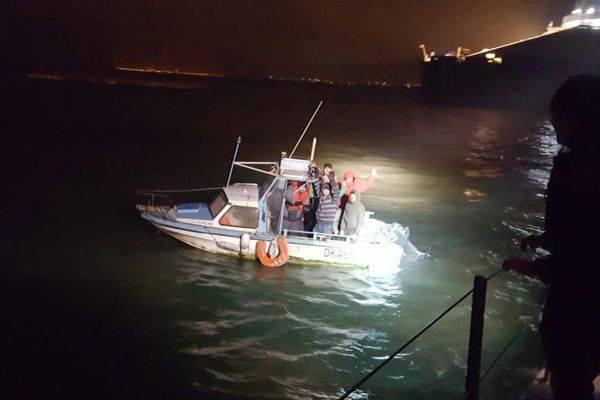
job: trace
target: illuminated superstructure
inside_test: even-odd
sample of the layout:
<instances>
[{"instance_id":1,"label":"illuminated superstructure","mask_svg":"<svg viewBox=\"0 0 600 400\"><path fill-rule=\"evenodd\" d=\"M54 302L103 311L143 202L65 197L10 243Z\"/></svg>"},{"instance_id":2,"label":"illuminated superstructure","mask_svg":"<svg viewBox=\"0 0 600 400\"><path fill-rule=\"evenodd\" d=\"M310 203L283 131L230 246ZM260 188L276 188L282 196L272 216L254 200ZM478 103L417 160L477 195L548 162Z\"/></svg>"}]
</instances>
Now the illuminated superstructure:
<instances>
[{"instance_id":1,"label":"illuminated superstructure","mask_svg":"<svg viewBox=\"0 0 600 400\"><path fill-rule=\"evenodd\" d=\"M562 28L570 28L580 26L585 26L600 29L600 0L579 0L570 14L563 17L562 24Z\"/></svg>"},{"instance_id":2,"label":"illuminated superstructure","mask_svg":"<svg viewBox=\"0 0 600 400\"><path fill-rule=\"evenodd\" d=\"M423 91L429 100L457 103L478 104L488 103L513 106L529 105L536 106L545 104L560 83L570 76L579 73L600 73L600 0L579 0L570 14L564 17L562 27L551 24L539 35L509 43L495 46L472 52L463 52L461 47L444 55L426 54L423 44L422 81Z\"/></svg>"}]
</instances>

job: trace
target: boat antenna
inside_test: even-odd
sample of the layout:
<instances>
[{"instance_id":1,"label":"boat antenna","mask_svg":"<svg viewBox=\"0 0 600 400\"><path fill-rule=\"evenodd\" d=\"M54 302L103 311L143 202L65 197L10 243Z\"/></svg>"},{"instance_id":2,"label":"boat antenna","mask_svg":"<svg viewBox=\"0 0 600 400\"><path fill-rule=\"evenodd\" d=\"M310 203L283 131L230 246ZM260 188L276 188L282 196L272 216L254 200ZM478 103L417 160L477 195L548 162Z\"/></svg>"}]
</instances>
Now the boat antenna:
<instances>
[{"instance_id":1,"label":"boat antenna","mask_svg":"<svg viewBox=\"0 0 600 400\"><path fill-rule=\"evenodd\" d=\"M299 145L308 129L323 103L323 101L321 100L314 112L308 123L295 146L291 152L289 157L291 158L293 157L294 153Z\"/></svg>"},{"instance_id":2,"label":"boat antenna","mask_svg":"<svg viewBox=\"0 0 600 400\"><path fill-rule=\"evenodd\" d=\"M227 180L226 186L229 186L233 171L235 163L237 156L238 151L241 141L241 137L238 137L237 140L233 158L232 161L229 173Z\"/></svg>"}]
</instances>

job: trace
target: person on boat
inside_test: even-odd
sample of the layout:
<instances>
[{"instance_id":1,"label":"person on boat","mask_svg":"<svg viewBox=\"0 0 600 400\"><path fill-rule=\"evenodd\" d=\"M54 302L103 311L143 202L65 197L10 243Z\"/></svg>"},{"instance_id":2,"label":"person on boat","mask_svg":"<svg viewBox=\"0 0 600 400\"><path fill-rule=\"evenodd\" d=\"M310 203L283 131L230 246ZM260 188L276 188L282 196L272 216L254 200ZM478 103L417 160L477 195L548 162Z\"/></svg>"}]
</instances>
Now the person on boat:
<instances>
[{"instance_id":1,"label":"person on boat","mask_svg":"<svg viewBox=\"0 0 600 400\"><path fill-rule=\"evenodd\" d=\"M358 179L353 171L348 171L344 172L343 179L341 183L340 192L340 198L339 203L341 208L343 208L348 200L349 195L352 191L356 191L357 193L361 193L367 190L374 184L377 173L376 169L373 168L369 176L365 180Z\"/></svg>"},{"instance_id":2,"label":"person on boat","mask_svg":"<svg viewBox=\"0 0 600 400\"><path fill-rule=\"evenodd\" d=\"M325 163L322 170L320 168L317 174L317 180L313 184L314 189L315 193L319 193L320 189L319 188L322 183L330 183L331 185L335 184L339 186L337 180L337 176L336 176L331 163ZM317 197L318 199L318 194Z\"/></svg>"},{"instance_id":3,"label":"person on boat","mask_svg":"<svg viewBox=\"0 0 600 400\"><path fill-rule=\"evenodd\" d=\"M319 169L316 164L313 164L311 168L311 174L314 180L309 187L310 191L310 205L304 215L304 225L305 231L313 231L317 222L316 215L319 203L319 198L321 191L321 185L328 182L335 191L334 186L338 187L336 193L339 193L339 184L337 183L337 179L331 163L325 163L323 169ZM336 196L336 202L337 200L338 196Z\"/></svg>"},{"instance_id":4,"label":"person on boat","mask_svg":"<svg viewBox=\"0 0 600 400\"><path fill-rule=\"evenodd\" d=\"M365 213L365 208L360 199L360 193L356 190L352 190L348 197L348 201L341 215L340 228L339 234L351 236L359 234L364 221Z\"/></svg>"},{"instance_id":5,"label":"person on boat","mask_svg":"<svg viewBox=\"0 0 600 400\"><path fill-rule=\"evenodd\" d=\"M320 190L317 210L316 211L316 224L313 232L332 234L337 211L338 210L337 199L339 195L339 187L336 185L332 185L328 182L324 182L319 186Z\"/></svg>"},{"instance_id":6,"label":"person on boat","mask_svg":"<svg viewBox=\"0 0 600 400\"><path fill-rule=\"evenodd\" d=\"M284 193L285 199L285 207L283 221L283 230L302 231L304 230L303 222L304 209L309 203L309 191L306 184L301 184L297 181L290 181Z\"/></svg>"},{"instance_id":7,"label":"person on boat","mask_svg":"<svg viewBox=\"0 0 600 400\"><path fill-rule=\"evenodd\" d=\"M551 115L558 142L563 148L555 158L547 189L545 219L545 231L540 235L529 236L522 241L521 246L523 250L541 247L549 251L551 255L532 261L520 258L510 258L504 261L503 268L526 275L535 276L550 285L540 327L540 333L550 375L550 381L555 399L592 399L594 390L593 380L600 372L600 324L597 317L600 307L600 265L596 251L600 237L600 132L600 75L578 75L568 79L557 91L551 102Z\"/></svg>"}]
</instances>

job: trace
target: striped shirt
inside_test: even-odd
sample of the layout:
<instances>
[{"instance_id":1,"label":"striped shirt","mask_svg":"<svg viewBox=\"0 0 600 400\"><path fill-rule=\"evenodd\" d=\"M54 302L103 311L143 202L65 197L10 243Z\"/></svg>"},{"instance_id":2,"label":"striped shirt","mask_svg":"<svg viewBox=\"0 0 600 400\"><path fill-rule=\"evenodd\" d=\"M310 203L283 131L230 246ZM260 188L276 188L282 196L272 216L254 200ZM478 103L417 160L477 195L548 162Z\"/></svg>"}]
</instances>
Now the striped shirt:
<instances>
[{"instance_id":1,"label":"striped shirt","mask_svg":"<svg viewBox=\"0 0 600 400\"><path fill-rule=\"evenodd\" d=\"M334 223L338 207L337 200L339 193L339 189L338 185L334 183L332 187L331 195L326 197L321 194L319 200L318 207L316 213L316 219L318 223Z\"/></svg>"}]
</instances>

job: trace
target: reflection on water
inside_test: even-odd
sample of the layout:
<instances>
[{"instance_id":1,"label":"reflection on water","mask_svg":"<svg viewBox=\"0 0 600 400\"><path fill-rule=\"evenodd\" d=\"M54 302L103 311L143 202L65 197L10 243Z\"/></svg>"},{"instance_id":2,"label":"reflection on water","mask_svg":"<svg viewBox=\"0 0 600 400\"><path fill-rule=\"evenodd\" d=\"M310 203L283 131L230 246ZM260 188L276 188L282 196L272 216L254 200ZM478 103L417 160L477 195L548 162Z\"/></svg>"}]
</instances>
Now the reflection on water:
<instances>
[{"instance_id":1,"label":"reflection on water","mask_svg":"<svg viewBox=\"0 0 600 400\"><path fill-rule=\"evenodd\" d=\"M501 161L503 157L497 130L489 126L477 126L473 131L472 137L469 143L470 147L470 151L465 159L465 163L467 167L463 172L465 176L473 178L496 178L502 176L502 168Z\"/></svg>"},{"instance_id":2,"label":"reflection on water","mask_svg":"<svg viewBox=\"0 0 600 400\"><path fill-rule=\"evenodd\" d=\"M340 147L321 143L317 162L331 162L340 177L346 169L365 177L373 166L378 169L377 185L363 195L363 202L381 218L398 221L411 227L415 242L432 252L433 259L416 263L405 263L402 270L386 275L374 275L367 270L333 268L325 266L290 266L280 269L261 269L250 263L239 262L232 269L226 259L190 250L178 264L179 284L196 287L210 304L200 319L180 321L184 343L179 351L196 358L218 380L213 390L240 395L248 391L265 397L318 398L338 395L380 362L467 289L474 274L493 272L512 251L511 242L539 229L542 211L541 203L531 201L531 192L541 192L547 181L555 146L547 122L541 122L532 128L498 124L498 117L487 111L470 128L461 123L465 141L456 143L457 138L443 137L423 155L421 146L411 143L416 132L404 132L403 136L389 139L403 148L403 157L393 157L381 146L362 141L360 136L345 132L357 141ZM386 393L410 393L418 387L415 398L428 398L433 394L460 395L466 364L466 342L469 310L467 301L413 348L400 355L355 398L368 398ZM526 340L533 341L540 298L533 294L541 288L537 282L502 274L491 286L486 314L489 333L488 361L506 338L523 328L532 332ZM501 372L520 359L518 353ZM507 388L499 388L495 393L506 393ZM436 391L428 386L438 381ZM452 147L455 153L447 154L448 147ZM327 132L334 137L340 132Z\"/></svg>"},{"instance_id":3,"label":"reflection on water","mask_svg":"<svg viewBox=\"0 0 600 400\"><path fill-rule=\"evenodd\" d=\"M476 189L470 188L466 188L464 189L463 190L463 194L470 199L468 200L472 202L476 201L480 201L482 197L484 197L488 195Z\"/></svg>"},{"instance_id":4,"label":"reflection on water","mask_svg":"<svg viewBox=\"0 0 600 400\"><path fill-rule=\"evenodd\" d=\"M53 212L39 231L33 228L22 248L35 248L38 255L24 251L19 266L30 274L63 275L117 286L116 310L129 300L145 306L126 308L124 320L142 321L143 337L155 338L160 357L155 371L174 369L182 376L171 385L191 386L199 398L331 398L341 394L469 289L474 275L496 272L504 258L518 253L517 241L543 226L543 196L556 146L550 123L535 115L507 111L428 107L390 97L348 97L345 92L266 88L233 86L193 92L130 92L116 85L96 95L85 89L87 104L74 88L63 100L53 91L35 99L52 102L53 111L39 117L60 132L73 128L73 139L62 143L54 135L42 157L39 176L30 178L35 191L58 185L44 193ZM378 274L364 269L289 265L279 269L261 268L254 263L201 252L159 234L133 215L131 195L137 187L194 187L219 185L227 175L231 147L239 134L243 136L239 159L262 161L278 159L281 151L290 149L320 98L327 99L308 134L319 138L315 161L332 163L339 178L348 169L365 178L373 167L378 170L376 185L362 195L363 204L380 219L409 226L413 243L432 257L418 262L404 261L400 270ZM355 398L461 398L463 388L470 304L467 300L357 392ZM489 286L483 363L487 366L519 328L528 331L487 378L482 390L487 399L517 398L520 385L540 362L535 331L543 290L538 282L509 274L500 274ZM234 181L253 180L252 174L236 171ZM89 189L88 201L66 201ZM309 140L299 147L298 155L309 154ZM65 183L55 177L79 170ZM86 220L85 234L72 230ZM62 153L74 166L52 157ZM135 349L135 338L121 347ZM106 139L107 131L119 139ZM63 147L75 146L73 151L63 151Z\"/></svg>"},{"instance_id":5,"label":"reflection on water","mask_svg":"<svg viewBox=\"0 0 600 400\"><path fill-rule=\"evenodd\" d=\"M184 354L197 357L219 381L227 382L228 392L242 394L255 385L283 386L273 392L252 392L257 395L303 397L311 389L311 398L317 397L324 377L352 374L358 364L363 364L362 358L372 353L371 359L376 360L389 349L390 341L378 316L396 314L401 307L397 299L403 295L399 276L371 276L367 269L341 269L324 266L305 267L291 266L280 269L262 269L249 262L233 268L219 264L220 257L202 254L192 250L186 252L178 270L179 284L197 286L212 303L203 312L207 318L179 321L186 345L179 350ZM334 380L327 384L332 392L322 392L322 397L331 396L341 383ZM301 371L301 379L289 371Z\"/></svg>"}]
</instances>

